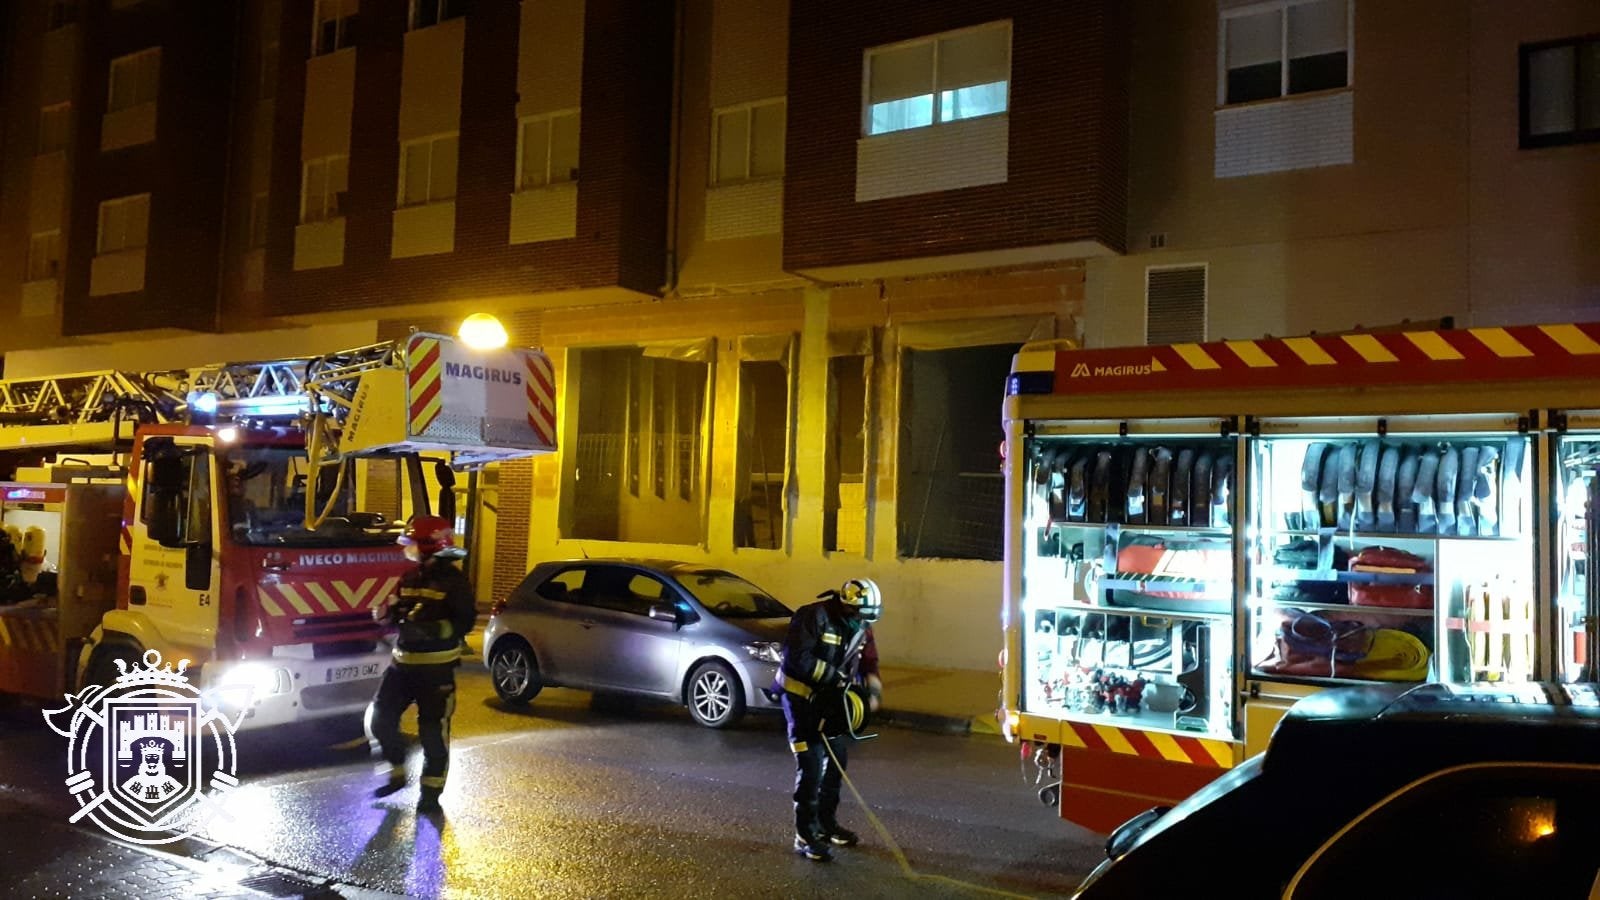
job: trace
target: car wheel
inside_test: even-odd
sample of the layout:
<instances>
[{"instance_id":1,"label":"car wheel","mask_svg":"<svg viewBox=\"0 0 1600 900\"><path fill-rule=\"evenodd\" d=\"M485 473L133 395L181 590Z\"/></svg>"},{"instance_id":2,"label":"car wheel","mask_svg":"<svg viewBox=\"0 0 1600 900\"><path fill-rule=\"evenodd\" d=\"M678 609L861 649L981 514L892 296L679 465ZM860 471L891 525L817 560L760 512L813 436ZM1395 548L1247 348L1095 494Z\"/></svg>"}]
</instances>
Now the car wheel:
<instances>
[{"instance_id":1,"label":"car wheel","mask_svg":"<svg viewBox=\"0 0 1600 900\"><path fill-rule=\"evenodd\" d=\"M489 667L493 686L498 696L504 701L519 705L526 705L542 690L543 682L531 647L519 640L502 640L492 653Z\"/></svg>"},{"instance_id":2,"label":"car wheel","mask_svg":"<svg viewBox=\"0 0 1600 900\"><path fill-rule=\"evenodd\" d=\"M716 661L707 661L696 667L690 678L687 693L687 705L692 717L701 725L712 728L726 728L741 720L745 711L745 699L738 678L726 664Z\"/></svg>"}]
</instances>

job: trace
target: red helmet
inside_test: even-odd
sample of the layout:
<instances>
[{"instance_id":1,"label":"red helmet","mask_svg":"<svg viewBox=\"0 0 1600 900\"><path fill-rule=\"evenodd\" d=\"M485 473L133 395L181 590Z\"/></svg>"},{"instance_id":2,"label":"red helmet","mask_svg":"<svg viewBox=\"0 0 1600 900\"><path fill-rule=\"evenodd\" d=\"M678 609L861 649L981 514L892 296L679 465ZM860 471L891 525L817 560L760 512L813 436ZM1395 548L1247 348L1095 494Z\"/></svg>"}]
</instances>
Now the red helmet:
<instances>
[{"instance_id":1,"label":"red helmet","mask_svg":"<svg viewBox=\"0 0 1600 900\"><path fill-rule=\"evenodd\" d=\"M398 540L399 544L416 548L416 554L422 558L437 556L448 558L460 558L466 553L455 545L455 534L452 524L448 519L437 516L415 516L408 524L405 530Z\"/></svg>"}]
</instances>

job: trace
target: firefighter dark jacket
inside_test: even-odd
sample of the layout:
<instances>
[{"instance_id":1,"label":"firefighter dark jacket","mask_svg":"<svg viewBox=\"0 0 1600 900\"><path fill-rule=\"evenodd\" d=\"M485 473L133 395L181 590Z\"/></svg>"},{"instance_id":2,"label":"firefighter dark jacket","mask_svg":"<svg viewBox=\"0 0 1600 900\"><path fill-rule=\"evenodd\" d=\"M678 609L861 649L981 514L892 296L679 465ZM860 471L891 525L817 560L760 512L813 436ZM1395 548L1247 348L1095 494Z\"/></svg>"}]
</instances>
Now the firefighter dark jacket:
<instances>
[{"instance_id":1,"label":"firefighter dark jacket","mask_svg":"<svg viewBox=\"0 0 1600 900\"><path fill-rule=\"evenodd\" d=\"M391 600L387 613L387 620L397 627L397 641L392 656L397 663L412 665L454 663L459 660L464 639L476 622L476 606L468 577L451 562L437 558L430 560L403 576L396 597Z\"/></svg>"},{"instance_id":2,"label":"firefighter dark jacket","mask_svg":"<svg viewBox=\"0 0 1600 900\"><path fill-rule=\"evenodd\" d=\"M792 617L786 637L782 661L775 687L805 698L817 693L841 691L852 683L851 674L860 681L878 675L877 654L870 626L857 616L847 615L839 601L829 599L802 606ZM859 655L859 665L852 671L852 655ZM856 636L864 630L866 634L859 641Z\"/></svg>"}]
</instances>

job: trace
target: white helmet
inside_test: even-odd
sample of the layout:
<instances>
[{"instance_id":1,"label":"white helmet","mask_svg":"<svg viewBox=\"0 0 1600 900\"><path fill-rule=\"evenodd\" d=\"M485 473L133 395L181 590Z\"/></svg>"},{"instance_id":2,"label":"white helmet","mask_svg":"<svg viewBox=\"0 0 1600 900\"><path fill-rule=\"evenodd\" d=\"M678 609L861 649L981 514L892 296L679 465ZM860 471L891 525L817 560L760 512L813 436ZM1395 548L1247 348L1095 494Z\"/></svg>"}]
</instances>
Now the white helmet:
<instances>
[{"instance_id":1,"label":"white helmet","mask_svg":"<svg viewBox=\"0 0 1600 900\"><path fill-rule=\"evenodd\" d=\"M847 580L838 592L839 600L845 605L855 608L862 619L870 624L880 619L882 607L881 593L878 587L872 580L863 578Z\"/></svg>"}]
</instances>

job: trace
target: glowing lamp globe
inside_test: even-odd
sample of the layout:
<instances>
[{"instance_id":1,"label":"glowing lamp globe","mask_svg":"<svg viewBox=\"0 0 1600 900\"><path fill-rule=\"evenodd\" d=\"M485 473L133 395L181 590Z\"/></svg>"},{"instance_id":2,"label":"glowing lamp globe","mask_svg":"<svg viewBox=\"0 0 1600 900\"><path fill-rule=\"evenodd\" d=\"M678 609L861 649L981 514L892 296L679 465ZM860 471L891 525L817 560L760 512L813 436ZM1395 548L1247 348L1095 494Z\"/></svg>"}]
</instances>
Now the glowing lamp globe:
<instances>
[{"instance_id":1,"label":"glowing lamp globe","mask_svg":"<svg viewBox=\"0 0 1600 900\"><path fill-rule=\"evenodd\" d=\"M481 351L493 350L505 347L508 342L508 335L503 325L495 316L485 313L474 313L464 319L458 330L458 335L469 348Z\"/></svg>"}]
</instances>

